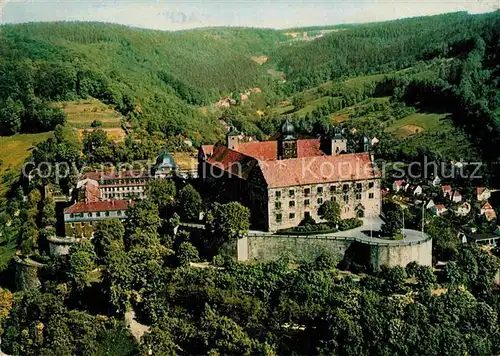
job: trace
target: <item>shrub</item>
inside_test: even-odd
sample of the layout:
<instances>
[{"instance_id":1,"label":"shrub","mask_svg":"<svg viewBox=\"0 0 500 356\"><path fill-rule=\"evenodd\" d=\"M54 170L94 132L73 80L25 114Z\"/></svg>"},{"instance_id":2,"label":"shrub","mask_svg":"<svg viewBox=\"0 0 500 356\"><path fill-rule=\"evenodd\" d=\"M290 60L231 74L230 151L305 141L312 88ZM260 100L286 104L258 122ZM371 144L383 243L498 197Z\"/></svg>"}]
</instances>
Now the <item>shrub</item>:
<instances>
[{"instance_id":1,"label":"shrub","mask_svg":"<svg viewBox=\"0 0 500 356\"><path fill-rule=\"evenodd\" d=\"M199 261L199 254L197 249L189 242L185 242L181 243L177 251L177 255L179 263L179 265L183 266L187 266L191 262L195 262Z\"/></svg>"},{"instance_id":2,"label":"shrub","mask_svg":"<svg viewBox=\"0 0 500 356\"><path fill-rule=\"evenodd\" d=\"M351 230L352 229L357 228L363 225L363 221L357 218L352 218L350 219L345 219L340 221L338 225L338 229L341 231Z\"/></svg>"},{"instance_id":3,"label":"shrub","mask_svg":"<svg viewBox=\"0 0 500 356\"><path fill-rule=\"evenodd\" d=\"M101 127L103 125L101 121L97 120L94 120L91 124L90 126L93 128Z\"/></svg>"},{"instance_id":4,"label":"shrub","mask_svg":"<svg viewBox=\"0 0 500 356\"><path fill-rule=\"evenodd\" d=\"M300 222L299 226L311 226L316 225L316 221L310 215L306 217Z\"/></svg>"},{"instance_id":5,"label":"shrub","mask_svg":"<svg viewBox=\"0 0 500 356\"><path fill-rule=\"evenodd\" d=\"M296 227L289 228L277 231L277 234L306 234L310 235L315 234L320 234L336 232L339 231L334 227L327 223L319 223L321 224L316 224L300 225Z\"/></svg>"}]
</instances>

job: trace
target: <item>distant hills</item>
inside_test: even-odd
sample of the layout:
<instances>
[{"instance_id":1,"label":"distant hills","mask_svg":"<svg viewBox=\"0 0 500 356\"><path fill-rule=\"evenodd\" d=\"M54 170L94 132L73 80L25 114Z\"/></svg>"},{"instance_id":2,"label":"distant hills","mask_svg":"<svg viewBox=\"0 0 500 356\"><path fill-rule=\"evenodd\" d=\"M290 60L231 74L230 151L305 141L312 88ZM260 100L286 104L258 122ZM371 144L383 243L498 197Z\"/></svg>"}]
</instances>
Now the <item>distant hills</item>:
<instances>
[{"instance_id":1,"label":"distant hills","mask_svg":"<svg viewBox=\"0 0 500 356\"><path fill-rule=\"evenodd\" d=\"M217 114L198 109L209 107L223 97L231 96L252 88L261 88L267 104L274 105L276 98L285 99L303 90L328 81L337 81L361 75L383 73L409 67L421 60L457 55L461 43L481 33L499 17L498 13L471 15L463 12L443 15L368 24L283 30L239 28L214 28L172 32L139 29L110 24L69 22L5 25L0 27L0 107L10 98L9 105L20 109L20 124L9 132L23 132L27 122L38 120L21 109L21 103L26 109L33 98L46 103L82 99L91 96L116 107L127 120L152 132L160 131L169 136L182 133L202 141L215 141L222 133ZM314 40L294 41L290 33L295 31L305 33ZM50 120L47 125L34 125L42 131L59 120Z\"/></svg>"}]
</instances>

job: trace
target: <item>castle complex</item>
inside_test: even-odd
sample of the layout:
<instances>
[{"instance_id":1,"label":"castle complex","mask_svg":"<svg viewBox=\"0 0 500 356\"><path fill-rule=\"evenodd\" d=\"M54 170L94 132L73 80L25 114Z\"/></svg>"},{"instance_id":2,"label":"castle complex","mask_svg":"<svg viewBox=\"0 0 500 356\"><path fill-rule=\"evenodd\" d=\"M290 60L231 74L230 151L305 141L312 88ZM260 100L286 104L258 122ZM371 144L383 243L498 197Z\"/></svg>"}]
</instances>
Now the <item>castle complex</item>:
<instances>
[{"instance_id":1,"label":"castle complex","mask_svg":"<svg viewBox=\"0 0 500 356\"><path fill-rule=\"evenodd\" d=\"M233 130L227 136L226 144L207 145L200 148L199 161L199 174L209 188L219 192L228 200L239 200L251 210L253 227L268 231L275 231L296 226L304 219L309 217L321 222L317 209L327 200L337 201L341 208L341 218L346 218L378 216L381 210L380 174L373 165L373 159L365 143L363 153L347 153L347 141L338 129L332 139L299 139L289 118L283 124L273 140L261 142L242 142L241 136Z\"/></svg>"}]
</instances>

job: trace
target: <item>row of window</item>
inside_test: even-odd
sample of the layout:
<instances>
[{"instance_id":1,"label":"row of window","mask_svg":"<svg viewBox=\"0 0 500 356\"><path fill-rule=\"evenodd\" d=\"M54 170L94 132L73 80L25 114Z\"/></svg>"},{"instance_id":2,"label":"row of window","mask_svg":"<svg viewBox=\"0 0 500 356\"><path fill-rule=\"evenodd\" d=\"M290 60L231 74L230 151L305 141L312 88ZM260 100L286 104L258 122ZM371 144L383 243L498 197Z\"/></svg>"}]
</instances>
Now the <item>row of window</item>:
<instances>
[{"instance_id":1,"label":"row of window","mask_svg":"<svg viewBox=\"0 0 500 356\"><path fill-rule=\"evenodd\" d=\"M75 213L70 214L70 217L73 218L79 217L82 218L85 216L90 218L95 217L99 217L104 216L109 217L111 212L107 211L103 213L105 214L101 214L101 212L96 212L94 213L90 212L85 214L83 213L79 213L73 214ZM117 216L121 216L125 213L122 211L117 211Z\"/></svg>"},{"instance_id":2,"label":"row of window","mask_svg":"<svg viewBox=\"0 0 500 356\"><path fill-rule=\"evenodd\" d=\"M101 185L105 185L124 184L132 183L137 184L146 184L146 180L142 179L123 179L121 180L100 180L99 183Z\"/></svg>"},{"instance_id":3,"label":"row of window","mask_svg":"<svg viewBox=\"0 0 500 356\"><path fill-rule=\"evenodd\" d=\"M108 199L112 199L117 198L117 199L126 198L138 198L136 197L143 198L144 196L144 194L140 193L118 193L114 194L105 194L104 197Z\"/></svg>"},{"instance_id":4,"label":"row of window","mask_svg":"<svg viewBox=\"0 0 500 356\"><path fill-rule=\"evenodd\" d=\"M282 207L282 202L280 201L276 201L275 204L275 208L277 209L281 209ZM292 201L289 201L289 208L293 208L296 206L296 202L294 200L290 200ZM323 204L324 200L320 197L321 198L317 198L317 204L319 205ZM304 206L310 206L310 199L305 199L304 202ZM362 194L357 192L356 196L356 200L361 200L362 198ZM343 199L345 203L349 202L349 195L344 195ZM369 193L368 196L369 200L374 198L374 193ZM334 196L330 198L332 201L336 201L338 197Z\"/></svg>"},{"instance_id":5,"label":"row of window","mask_svg":"<svg viewBox=\"0 0 500 356\"><path fill-rule=\"evenodd\" d=\"M276 219L276 223L281 223L283 220L283 214L279 213L275 215ZM289 213L289 220L293 220L296 218L296 214L294 213ZM348 213L350 212L350 208L348 206L344 207L344 213ZM306 218L310 217L310 212L308 211L307 210L304 214L304 218Z\"/></svg>"},{"instance_id":6,"label":"row of window","mask_svg":"<svg viewBox=\"0 0 500 356\"><path fill-rule=\"evenodd\" d=\"M123 191L138 190L144 190L144 187L142 186L136 186L132 187L108 187L102 188L105 192L108 191Z\"/></svg>"},{"instance_id":7,"label":"row of window","mask_svg":"<svg viewBox=\"0 0 500 356\"><path fill-rule=\"evenodd\" d=\"M281 214L276 214L276 221L277 223L281 223L283 220L283 215ZM296 218L296 214L294 213L290 213L289 215L289 219L292 220L294 220ZM310 212L305 212L304 216L305 218L310 216Z\"/></svg>"},{"instance_id":8,"label":"row of window","mask_svg":"<svg viewBox=\"0 0 500 356\"><path fill-rule=\"evenodd\" d=\"M319 185L316 189L317 194L323 194L324 192L324 187ZM357 191L362 191L363 187L363 183L356 183L355 187ZM303 192L305 196L309 196L311 193L311 188L304 188ZM336 193L338 188L336 185L332 185L331 187L330 185L330 192L332 193ZM344 192L349 190L351 186L350 184L343 184L342 189ZM288 194L291 197L295 196L295 189L289 189ZM276 191L275 194L276 198L280 198L282 196L282 192L280 191ZM369 182L368 187L370 189L374 187L374 182Z\"/></svg>"}]
</instances>

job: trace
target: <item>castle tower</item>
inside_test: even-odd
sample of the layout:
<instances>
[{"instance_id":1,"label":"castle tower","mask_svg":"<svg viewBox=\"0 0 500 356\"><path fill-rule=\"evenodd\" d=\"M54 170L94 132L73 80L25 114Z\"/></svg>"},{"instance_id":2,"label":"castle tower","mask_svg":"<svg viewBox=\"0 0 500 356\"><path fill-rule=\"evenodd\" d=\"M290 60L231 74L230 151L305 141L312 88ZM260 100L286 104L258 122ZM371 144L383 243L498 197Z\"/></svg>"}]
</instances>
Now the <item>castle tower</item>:
<instances>
[{"instance_id":1,"label":"castle tower","mask_svg":"<svg viewBox=\"0 0 500 356\"><path fill-rule=\"evenodd\" d=\"M241 135L235 127L231 127L229 131L226 135L226 144L229 149L236 150L237 152L240 139Z\"/></svg>"},{"instance_id":2,"label":"castle tower","mask_svg":"<svg viewBox=\"0 0 500 356\"><path fill-rule=\"evenodd\" d=\"M295 133L295 129L289 118L287 118L282 125L280 129L280 134L278 140L278 159L285 159L296 158L298 157L297 148L297 138Z\"/></svg>"},{"instance_id":3,"label":"castle tower","mask_svg":"<svg viewBox=\"0 0 500 356\"><path fill-rule=\"evenodd\" d=\"M363 152L370 152L371 148L371 144L370 140L368 136L365 136L364 135L362 143L363 141L362 149L363 147Z\"/></svg>"},{"instance_id":4,"label":"castle tower","mask_svg":"<svg viewBox=\"0 0 500 356\"><path fill-rule=\"evenodd\" d=\"M347 152L347 140L342 134L342 133L341 129L337 127L335 130L333 138L331 142L331 154L334 155L342 154Z\"/></svg>"}]
</instances>

